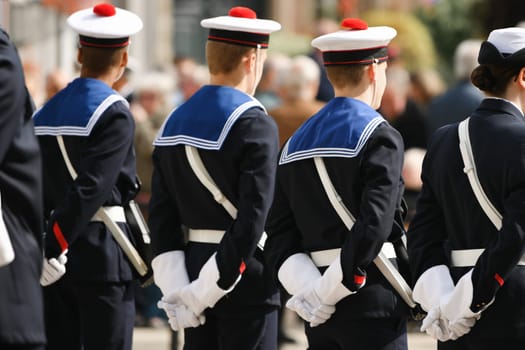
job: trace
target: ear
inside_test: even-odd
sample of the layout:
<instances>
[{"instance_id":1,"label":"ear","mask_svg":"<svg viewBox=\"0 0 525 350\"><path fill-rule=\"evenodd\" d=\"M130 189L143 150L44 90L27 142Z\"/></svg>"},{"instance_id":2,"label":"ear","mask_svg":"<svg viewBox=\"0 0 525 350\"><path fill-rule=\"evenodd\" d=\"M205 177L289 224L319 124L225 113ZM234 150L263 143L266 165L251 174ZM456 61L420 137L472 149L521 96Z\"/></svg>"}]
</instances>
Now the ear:
<instances>
[{"instance_id":1,"label":"ear","mask_svg":"<svg viewBox=\"0 0 525 350\"><path fill-rule=\"evenodd\" d=\"M244 57L243 55L242 61L245 71L247 74L251 72L255 69L256 56L255 52L251 51L249 51Z\"/></svg>"},{"instance_id":2,"label":"ear","mask_svg":"<svg viewBox=\"0 0 525 350\"><path fill-rule=\"evenodd\" d=\"M123 53L121 60L121 62L120 67L126 67L128 63L128 52L126 49Z\"/></svg>"},{"instance_id":3,"label":"ear","mask_svg":"<svg viewBox=\"0 0 525 350\"><path fill-rule=\"evenodd\" d=\"M79 64L82 64L83 62L83 54L82 47L79 47L77 51L77 60Z\"/></svg>"},{"instance_id":4,"label":"ear","mask_svg":"<svg viewBox=\"0 0 525 350\"><path fill-rule=\"evenodd\" d=\"M367 69L367 74L371 82L375 81L376 79L376 73L377 65L375 64L371 64L369 65L368 65L366 69Z\"/></svg>"},{"instance_id":5,"label":"ear","mask_svg":"<svg viewBox=\"0 0 525 350\"><path fill-rule=\"evenodd\" d=\"M520 87L525 89L525 68L523 68L519 71L517 79L517 83L518 83Z\"/></svg>"}]
</instances>

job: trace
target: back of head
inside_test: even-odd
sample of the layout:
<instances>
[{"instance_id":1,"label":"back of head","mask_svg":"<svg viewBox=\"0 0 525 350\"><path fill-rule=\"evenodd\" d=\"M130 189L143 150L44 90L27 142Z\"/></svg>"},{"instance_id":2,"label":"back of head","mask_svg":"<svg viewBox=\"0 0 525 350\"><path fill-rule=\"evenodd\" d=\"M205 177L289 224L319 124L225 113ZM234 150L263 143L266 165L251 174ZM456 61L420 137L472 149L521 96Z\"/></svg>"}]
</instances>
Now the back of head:
<instances>
[{"instance_id":1,"label":"back of head","mask_svg":"<svg viewBox=\"0 0 525 350\"><path fill-rule=\"evenodd\" d=\"M525 28L512 27L494 30L490 33L488 39L482 43L478 57L479 66L475 68L471 75L471 81L479 89L495 96L502 96L507 90L509 83L520 71L525 65Z\"/></svg>"},{"instance_id":2,"label":"back of head","mask_svg":"<svg viewBox=\"0 0 525 350\"><path fill-rule=\"evenodd\" d=\"M364 73L363 66L384 62L388 59L388 54L387 45L397 34L396 30L388 26L368 27L367 23L359 19L353 18L346 18L341 23L341 30L315 38L312 42L312 45L322 51L324 64L327 69L327 74L330 81L335 88L341 88L349 84L355 85L360 82Z\"/></svg>"},{"instance_id":3,"label":"back of head","mask_svg":"<svg viewBox=\"0 0 525 350\"><path fill-rule=\"evenodd\" d=\"M208 40L206 50L206 55L209 68L211 74L227 74L233 71L237 67L241 60L247 53L256 49L264 49L268 48L270 33L279 30L281 27L279 23L271 20L258 19L256 13L251 9L244 7L234 7L229 12L227 16L222 16L205 19L201 21L201 26L209 29Z\"/></svg>"},{"instance_id":4,"label":"back of head","mask_svg":"<svg viewBox=\"0 0 525 350\"><path fill-rule=\"evenodd\" d=\"M477 67L478 63L477 60L478 54L482 41L474 39L468 39L461 42L456 48L454 55L454 72L456 79L460 80L463 79L468 79L473 70Z\"/></svg>"},{"instance_id":5,"label":"back of head","mask_svg":"<svg viewBox=\"0 0 525 350\"><path fill-rule=\"evenodd\" d=\"M81 10L74 13L68 17L67 22L79 35L79 42L81 50L81 56L83 68L88 69L95 74L101 74L107 71L111 67L118 65L123 54L126 51L130 41L130 36L135 34L141 30L143 26L141 19L135 14L129 11L115 7L107 3L102 3L90 8Z\"/></svg>"}]
</instances>

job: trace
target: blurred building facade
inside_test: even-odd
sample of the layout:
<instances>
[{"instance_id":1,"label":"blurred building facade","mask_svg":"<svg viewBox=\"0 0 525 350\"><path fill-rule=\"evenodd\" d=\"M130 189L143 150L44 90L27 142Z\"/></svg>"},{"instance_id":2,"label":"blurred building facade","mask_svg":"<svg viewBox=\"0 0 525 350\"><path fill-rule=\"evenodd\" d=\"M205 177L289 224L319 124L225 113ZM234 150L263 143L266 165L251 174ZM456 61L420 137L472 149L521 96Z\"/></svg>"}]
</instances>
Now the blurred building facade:
<instances>
[{"instance_id":1,"label":"blurred building facade","mask_svg":"<svg viewBox=\"0 0 525 350\"><path fill-rule=\"evenodd\" d=\"M77 68L76 64L77 36L69 27L66 22L68 15L77 10L102 2L101 0L0 0L0 24L8 33L17 46L21 57L27 68L26 74L35 75L30 78L35 80L35 84L43 84L45 74L58 68L70 76L75 76ZM130 47L130 56L144 69L161 66L171 61L173 54L173 44L174 0L117 0L111 2L116 6L130 10L136 13L143 19L144 29L132 39Z\"/></svg>"},{"instance_id":2,"label":"blurred building facade","mask_svg":"<svg viewBox=\"0 0 525 350\"><path fill-rule=\"evenodd\" d=\"M323 17L340 18L350 16L358 16L360 12L373 8L410 10L417 3L432 2L436 0L261 0L156 0L113 0L112 4L136 12L144 21L144 30L135 37L130 47L130 55L141 64L142 71L170 64L175 56L191 56L204 63L204 44L207 33L199 26L202 18L226 14L229 8L240 4L253 8L261 18L272 18L282 23L284 31L308 35L312 35L316 19ZM67 16L78 9L89 7L104 0L0 0L0 25L5 28L19 49L22 59L30 65L34 64L42 76L56 68L60 68L70 75L75 74L76 49L77 39L66 23Z\"/></svg>"}]
</instances>

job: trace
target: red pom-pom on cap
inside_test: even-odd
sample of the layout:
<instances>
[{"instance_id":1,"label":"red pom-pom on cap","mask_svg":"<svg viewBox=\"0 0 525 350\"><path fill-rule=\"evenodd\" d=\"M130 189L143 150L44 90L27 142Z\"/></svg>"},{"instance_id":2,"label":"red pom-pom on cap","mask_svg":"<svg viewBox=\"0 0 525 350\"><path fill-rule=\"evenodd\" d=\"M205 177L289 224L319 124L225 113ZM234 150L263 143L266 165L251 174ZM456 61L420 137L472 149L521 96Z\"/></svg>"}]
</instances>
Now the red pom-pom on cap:
<instances>
[{"instance_id":1,"label":"red pom-pom on cap","mask_svg":"<svg viewBox=\"0 0 525 350\"><path fill-rule=\"evenodd\" d=\"M352 30L365 30L368 28L368 24L364 21L360 19L354 18L346 18L341 22L341 26L343 29Z\"/></svg>"},{"instance_id":2,"label":"red pom-pom on cap","mask_svg":"<svg viewBox=\"0 0 525 350\"><path fill-rule=\"evenodd\" d=\"M257 17L255 11L249 8L245 7L235 7L231 8L228 14L229 16L234 17L247 18L252 19L256 19Z\"/></svg>"},{"instance_id":3,"label":"red pom-pom on cap","mask_svg":"<svg viewBox=\"0 0 525 350\"><path fill-rule=\"evenodd\" d=\"M93 11L96 15L106 17L114 16L116 14L116 10L114 6L112 4L106 3L100 3L93 7Z\"/></svg>"}]
</instances>

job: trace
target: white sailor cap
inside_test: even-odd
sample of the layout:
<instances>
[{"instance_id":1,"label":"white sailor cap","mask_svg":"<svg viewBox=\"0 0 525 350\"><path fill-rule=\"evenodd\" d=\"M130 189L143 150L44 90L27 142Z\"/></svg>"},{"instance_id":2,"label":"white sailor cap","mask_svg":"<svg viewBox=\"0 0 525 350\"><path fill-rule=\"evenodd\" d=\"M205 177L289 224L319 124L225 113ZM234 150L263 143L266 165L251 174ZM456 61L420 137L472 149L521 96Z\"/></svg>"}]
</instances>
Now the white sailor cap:
<instances>
[{"instance_id":1,"label":"white sailor cap","mask_svg":"<svg viewBox=\"0 0 525 350\"><path fill-rule=\"evenodd\" d=\"M101 3L91 8L82 10L74 13L68 17L67 22L79 35L81 45L85 46L103 48L117 48L129 45L129 37L142 29L143 25L142 20L135 14L129 11L115 7L108 3Z\"/></svg>"},{"instance_id":2,"label":"white sailor cap","mask_svg":"<svg viewBox=\"0 0 525 350\"><path fill-rule=\"evenodd\" d=\"M525 65L525 28L517 27L512 27L508 28L498 29L492 31L489 35L488 39L482 43L478 57L478 62L481 64L499 64L520 66Z\"/></svg>"},{"instance_id":3,"label":"white sailor cap","mask_svg":"<svg viewBox=\"0 0 525 350\"><path fill-rule=\"evenodd\" d=\"M341 30L336 32L323 35L314 39L311 44L322 52L325 66L340 65L369 64L377 62L387 61L388 57L387 45L395 37L397 33L395 29L387 26L369 27L365 21L355 18L346 18L341 23Z\"/></svg>"},{"instance_id":4,"label":"white sailor cap","mask_svg":"<svg viewBox=\"0 0 525 350\"><path fill-rule=\"evenodd\" d=\"M201 20L201 26L210 29L208 40L215 41L219 41L243 46L267 48L269 41L269 34L273 32L281 29L281 25L277 22L272 20L258 19L256 13L252 9L245 7L234 7L229 10L228 16L222 16Z\"/></svg>"}]
</instances>

